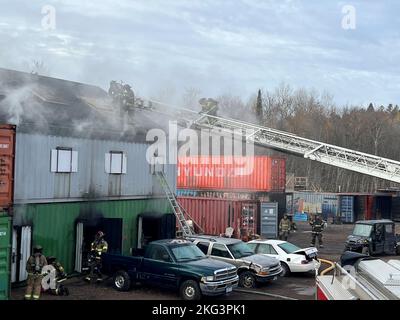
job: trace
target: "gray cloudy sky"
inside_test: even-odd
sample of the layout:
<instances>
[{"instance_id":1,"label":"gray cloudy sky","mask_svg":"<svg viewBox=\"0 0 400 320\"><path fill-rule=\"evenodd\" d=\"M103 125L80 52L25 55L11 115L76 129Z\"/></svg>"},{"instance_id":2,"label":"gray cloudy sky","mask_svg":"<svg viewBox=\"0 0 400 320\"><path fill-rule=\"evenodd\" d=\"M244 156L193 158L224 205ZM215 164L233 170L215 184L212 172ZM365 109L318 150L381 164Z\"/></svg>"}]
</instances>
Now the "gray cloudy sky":
<instances>
[{"instance_id":1,"label":"gray cloudy sky","mask_svg":"<svg viewBox=\"0 0 400 320\"><path fill-rule=\"evenodd\" d=\"M338 104L365 104L372 101L378 104L400 103L400 39L400 1L364 0L355 1L287 0L111 0L93 1L71 0L47 1L31 0L1 0L0 23L0 67L29 71L33 60L44 61L52 76L82 82L97 84L107 89L110 79L123 80L131 84L143 96L157 95L162 88L173 89L178 95L187 87L199 88L204 96L213 96L229 92L247 97L259 88L272 89L284 81L294 87L307 87L331 93ZM53 5L56 10L56 30L43 30L41 23L43 16L41 10L44 5ZM353 5L356 10L356 30L342 29L343 5Z\"/></svg>"}]
</instances>

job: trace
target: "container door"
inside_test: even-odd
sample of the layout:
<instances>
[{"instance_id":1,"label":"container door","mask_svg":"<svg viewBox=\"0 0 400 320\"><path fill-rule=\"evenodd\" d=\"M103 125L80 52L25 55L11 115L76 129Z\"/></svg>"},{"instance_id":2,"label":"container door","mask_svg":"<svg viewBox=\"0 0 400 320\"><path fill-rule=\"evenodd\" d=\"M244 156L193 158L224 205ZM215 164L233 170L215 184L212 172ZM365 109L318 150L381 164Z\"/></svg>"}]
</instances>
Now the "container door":
<instances>
[{"instance_id":1,"label":"container door","mask_svg":"<svg viewBox=\"0 0 400 320\"><path fill-rule=\"evenodd\" d=\"M9 299L10 289L10 268L11 262L10 264L11 250L11 231L12 233L11 224L11 218L6 216L0 218L0 300L5 300Z\"/></svg>"},{"instance_id":2,"label":"container door","mask_svg":"<svg viewBox=\"0 0 400 320\"><path fill-rule=\"evenodd\" d=\"M31 254L31 241L32 237L31 230L31 226L23 226L21 229L21 241L20 260L19 277L19 281L24 281L26 280L28 275L26 269L27 260L28 260Z\"/></svg>"},{"instance_id":3,"label":"container door","mask_svg":"<svg viewBox=\"0 0 400 320\"><path fill-rule=\"evenodd\" d=\"M277 238L278 236L278 203L274 202L262 202L260 206L261 210L261 215L260 213L261 221L260 226L261 232L261 236L264 238Z\"/></svg>"},{"instance_id":4,"label":"container door","mask_svg":"<svg viewBox=\"0 0 400 320\"><path fill-rule=\"evenodd\" d=\"M82 256L83 236L83 223L79 222L81 223L77 223L76 228L76 240L75 259L75 271L80 272L78 273L82 272Z\"/></svg>"},{"instance_id":5,"label":"container door","mask_svg":"<svg viewBox=\"0 0 400 320\"><path fill-rule=\"evenodd\" d=\"M0 207L7 208L11 205L13 201L14 169L14 150L15 130L15 126L6 126L0 125L0 187Z\"/></svg>"},{"instance_id":6,"label":"container door","mask_svg":"<svg viewBox=\"0 0 400 320\"><path fill-rule=\"evenodd\" d=\"M242 237L248 237L251 235L256 234L256 206L253 204L246 204L242 206L241 224L240 229Z\"/></svg>"},{"instance_id":7,"label":"container door","mask_svg":"<svg viewBox=\"0 0 400 320\"><path fill-rule=\"evenodd\" d=\"M18 234L16 229L14 227L13 231L12 240L12 245L11 264L11 282L13 283L17 281L17 261L18 253L17 249L18 245L17 238L18 240L17 234Z\"/></svg>"}]
</instances>

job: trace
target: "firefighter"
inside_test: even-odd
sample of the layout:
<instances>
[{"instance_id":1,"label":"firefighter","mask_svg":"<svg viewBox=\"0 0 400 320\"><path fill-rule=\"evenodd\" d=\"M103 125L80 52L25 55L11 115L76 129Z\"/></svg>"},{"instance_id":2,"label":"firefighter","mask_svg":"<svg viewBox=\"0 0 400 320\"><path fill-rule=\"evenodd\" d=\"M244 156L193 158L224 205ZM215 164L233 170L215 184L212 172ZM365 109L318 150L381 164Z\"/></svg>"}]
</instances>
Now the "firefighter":
<instances>
[{"instance_id":1,"label":"firefighter","mask_svg":"<svg viewBox=\"0 0 400 320\"><path fill-rule=\"evenodd\" d=\"M280 221L279 225L280 237L281 240L287 241L288 239L289 234L292 227L291 222L288 217L287 214L284 214L284 216Z\"/></svg>"},{"instance_id":2,"label":"firefighter","mask_svg":"<svg viewBox=\"0 0 400 320\"><path fill-rule=\"evenodd\" d=\"M67 275L62 265L61 264L55 257L51 256L52 257L47 257L47 259L48 265L53 267L55 271L55 274L54 283L50 283L49 288L49 292L54 295L58 295L63 296L63 295L68 296L69 292L68 288L61 283L67 279Z\"/></svg>"},{"instance_id":3,"label":"firefighter","mask_svg":"<svg viewBox=\"0 0 400 320\"><path fill-rule=\"evenodd\" d=\"M96 274L97 280L96 278L97 282L101 282L102 280L101 267L101 257L102 253L106 253L108 249L108 245L104 238L105 235L102 231L98 231L95 237L95 239L91 244L91 250L89 254L90 274L84 279L90 282L94 277Z\"/></svg>"},{"instance_id":4,"label":"firefighter","mask_svg":"<svg viewBox=\"0 0 400 320\"><path fill-rule=\"evenodd\" d=\"M26 270L28 273L27 286L25 294L25 300L39 300L41 291L41 284L43 277L42 271L43 267L47 265L47 261L45 257L42 253L43 248L39 245L36 245L33 249L33 254L29 258L26 265Z\"/></svg>"},{"instance_id":5,"label":"firefighter","mask_svg":"<svg viewBox=\"0 0 400 320\"><path fill-rule=\"evenodd\" d=\"M204 113L206 113L210 115L215 116L217 115L218 107L218 102L215 100L210 98L206 99L207 98L203 98L199 100L199 104L200 104L202 108L201 112Z\"/></svg>"},{"instance_id":6,"label":"firefighter","mask_svg":"<svg viewBox=\"0 0 400 320\"><path fill-rule=\"evenodd\" d=\"M319 215L315 215L313 219L309 220L311 221L309 222L312 228L312 238L311 245L314 246L315 246L316 240L317 237L318 239L318 243L320 248L323 248L322 234L324 227L325 223L321 218Z\"/></svg>"}]
</instances>

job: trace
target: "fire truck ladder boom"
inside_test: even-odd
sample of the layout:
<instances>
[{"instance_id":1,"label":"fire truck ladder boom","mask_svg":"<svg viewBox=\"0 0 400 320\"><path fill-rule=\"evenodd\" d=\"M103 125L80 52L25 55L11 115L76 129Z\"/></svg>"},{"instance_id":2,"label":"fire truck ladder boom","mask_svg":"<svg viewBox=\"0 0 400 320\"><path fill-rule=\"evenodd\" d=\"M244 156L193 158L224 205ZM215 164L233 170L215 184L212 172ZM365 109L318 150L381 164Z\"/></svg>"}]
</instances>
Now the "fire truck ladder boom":
<instances>
[{"instance_id":1,"label":"fire truck ladder boom","mask_svg":"<svg viewBox=\"0 0 400 320\"><path fill-rule=\"evenodd\" d=\"M174 193L171 189L168 183L164 173L161 171L156 171L156 175L165 193L174 213L178 223L179 229L182 233L183 237L193 236L194 234L185 217L185 212L183 208L179 204L176 198Z\"/></svg>"},{"instance_id":2,"label":"fire truck ladder boom","mask_svg":"<svg viewBox=\"0 0 400 320\"><path fill-rule=\"evenodd\" d=\"M246 141L271 148L285 153L289 153L330 165L399 183L400 183L400 162L361 152L341 147L300 137L294 134L242 121L207 114L203 114L191 123L201 128L218 129L231 134L235 130L240 130L243 132L249 132L246 136Z\"/></svg>"}]
</instances>

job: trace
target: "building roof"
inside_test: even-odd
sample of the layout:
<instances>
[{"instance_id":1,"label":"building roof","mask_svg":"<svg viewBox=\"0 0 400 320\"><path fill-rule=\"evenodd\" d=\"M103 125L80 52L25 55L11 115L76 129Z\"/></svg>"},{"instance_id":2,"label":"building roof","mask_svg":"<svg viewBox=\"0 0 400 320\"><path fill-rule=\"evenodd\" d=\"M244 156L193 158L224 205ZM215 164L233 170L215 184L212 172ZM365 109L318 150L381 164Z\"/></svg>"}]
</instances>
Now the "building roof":
<instances>
[{"instance_id":1,"label":"building roof","mask_svg":"<svg viewBox=\"0 0 400 320\"><path fill-rule=\"evenodd\" d=\"M66 136L73 136L83 138L92 138L118 140L139 141L144 142L147 129L160 127L154 120L142 113L130 113L134 116L128 118L128 113L121 113L120 107L115 105L106 91L97 86L70 81L44 76L0 68L0 123L17 124L17 130L21 132Z\"/></svg>"}]
</instances>

